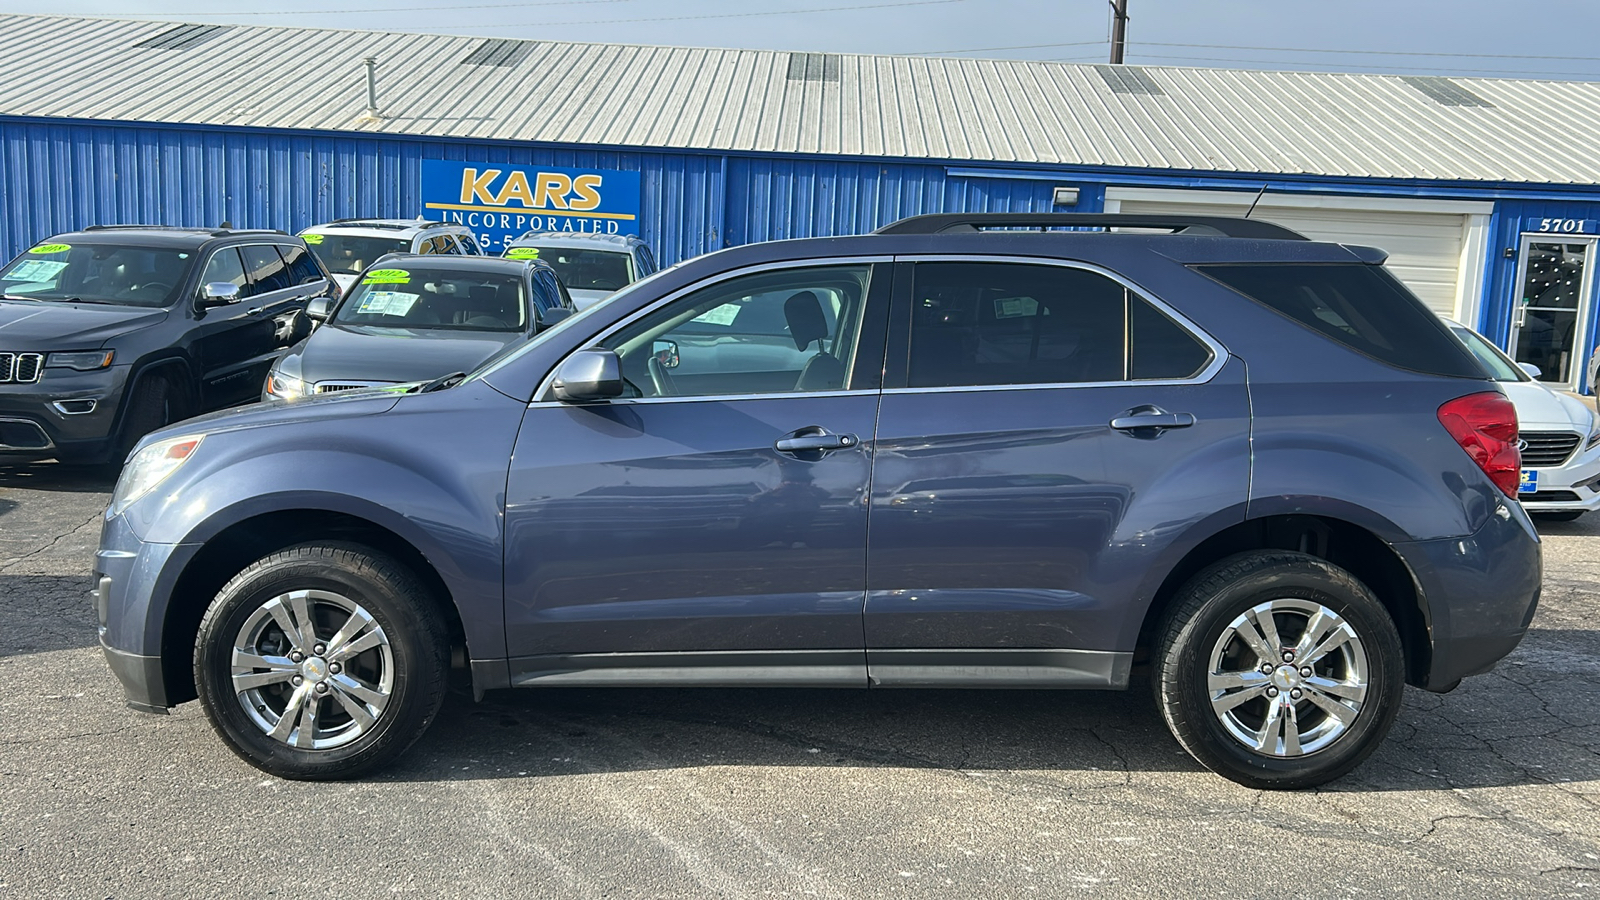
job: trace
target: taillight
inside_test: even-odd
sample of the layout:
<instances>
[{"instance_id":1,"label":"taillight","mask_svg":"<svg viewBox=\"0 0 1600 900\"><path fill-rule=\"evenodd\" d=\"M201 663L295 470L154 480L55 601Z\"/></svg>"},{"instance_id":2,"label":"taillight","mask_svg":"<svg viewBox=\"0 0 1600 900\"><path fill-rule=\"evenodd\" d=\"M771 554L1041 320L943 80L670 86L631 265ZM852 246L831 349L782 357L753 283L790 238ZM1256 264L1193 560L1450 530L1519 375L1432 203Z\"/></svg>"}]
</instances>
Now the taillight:
<instances>
[{"instance_id":1,"label":"taillight","mask_svg":"<svg viewBox=\"0 0 1600 900\"><path fill-rule=\"evenodd\" d=\"M1497 392L1482 392L1461 397L1443 404L1438 411L1438 419L1462 448L1502 492L1513 499L1517 496L1521 469L1517 420L1514 406L1505 396Z\"/></svg>"}]
</instances>

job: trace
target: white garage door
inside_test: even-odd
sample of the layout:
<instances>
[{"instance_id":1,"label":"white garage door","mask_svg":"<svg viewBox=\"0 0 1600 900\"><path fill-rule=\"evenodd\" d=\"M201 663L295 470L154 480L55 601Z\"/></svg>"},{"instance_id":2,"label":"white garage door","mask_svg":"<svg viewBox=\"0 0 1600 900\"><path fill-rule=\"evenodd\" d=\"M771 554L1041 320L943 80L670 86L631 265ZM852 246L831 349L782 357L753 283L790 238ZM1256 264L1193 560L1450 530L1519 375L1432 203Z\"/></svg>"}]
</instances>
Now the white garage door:
<instances>
[{"instance_id":1,"label":"white garage door","mask_svg":"<svg viewBox=\"0 0 1600 900\"><path fill-rule=\"evenodd\" d=\"M1277 223L1317 240L1377 247L1390 254L1385 265L1431 308L1442 316L1459 317L1462 311L1457 310L1467 215L1452 213L1286 207L1273 205L1269 194L1250 217ZM1249 204L1130 200L1121 200L1120 213L1139 214L1240 216Z\"/></svg>"}]
</instances>

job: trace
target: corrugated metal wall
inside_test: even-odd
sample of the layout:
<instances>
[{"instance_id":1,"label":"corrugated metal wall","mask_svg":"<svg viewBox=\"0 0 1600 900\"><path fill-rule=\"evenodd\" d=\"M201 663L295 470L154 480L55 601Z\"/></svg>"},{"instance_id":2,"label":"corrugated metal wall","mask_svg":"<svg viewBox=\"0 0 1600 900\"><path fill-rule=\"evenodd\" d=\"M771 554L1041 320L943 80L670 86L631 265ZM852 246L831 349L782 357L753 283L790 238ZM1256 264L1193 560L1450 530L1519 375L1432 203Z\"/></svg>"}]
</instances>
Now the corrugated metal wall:
<instances>
[{"instance_id":1,"label":"corrugated metal wall","mask_svg":"<svg viewBox=\"0 0 1600 900\"><path fill-rule=\"evenodd\" d=\"M236 129L129 126L0 118L0 258L7 259L46 236L98 223L132 223L280 228L290 232L335 218L357 216L414 217L420 213L420 161L428 159L639 170L643 176L641 231L665 264L737 243L783 238L863 233L902 216L939 211L1030 211L1051 209L1051 180L949 176L943 165L830 161L536 147L528 145ZM1098 211L1102 190L1086 184L1079 211Z\"/></svg>"}]
</instances>

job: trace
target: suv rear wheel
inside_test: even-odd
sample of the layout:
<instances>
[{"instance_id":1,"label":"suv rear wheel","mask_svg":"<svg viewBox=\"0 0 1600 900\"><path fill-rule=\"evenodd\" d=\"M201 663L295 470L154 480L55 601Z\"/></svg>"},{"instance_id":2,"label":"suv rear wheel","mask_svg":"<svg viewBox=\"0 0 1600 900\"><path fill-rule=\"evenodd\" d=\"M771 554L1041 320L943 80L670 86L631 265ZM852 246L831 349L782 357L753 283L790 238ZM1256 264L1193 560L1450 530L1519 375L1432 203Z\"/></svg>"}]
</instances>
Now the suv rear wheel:
<instances>
[{"instance_id":1,"label":"suv rear wheel","mask_svg":"<svg viewBox=\"0 0 1600 900\"><path fill-rule=\"evenodd\" d=\"M1156 700L1177 740L1202 764L1229 779L1253 788L1306 788L1334 780L1358 766L1381 742L1399 709L1403 690L1403 650L1391 617L1369 589L1346 570L1306 554L1273 551L1245 553L1220 562L1197 574L1179 593L1161 631L1157 657Z\"/></svg>"},{"instance_id":2,"label":"suv rear wheel","mask_svg":"<svg viewBox=\"0 0 1600 900\"><path fill-rule=\"evenodd\" d=\"M236 576L221 590L202 620L195 649L195 672L200 702L215 730L235 753L259 769L284 778L323 780L353 777L391 762L419 738L438 712L447 686L448 650L444 625L429 593L410 571L391 558L356 544L324 543L292 547L258 560Z\"/></svg>"}]
</instances>

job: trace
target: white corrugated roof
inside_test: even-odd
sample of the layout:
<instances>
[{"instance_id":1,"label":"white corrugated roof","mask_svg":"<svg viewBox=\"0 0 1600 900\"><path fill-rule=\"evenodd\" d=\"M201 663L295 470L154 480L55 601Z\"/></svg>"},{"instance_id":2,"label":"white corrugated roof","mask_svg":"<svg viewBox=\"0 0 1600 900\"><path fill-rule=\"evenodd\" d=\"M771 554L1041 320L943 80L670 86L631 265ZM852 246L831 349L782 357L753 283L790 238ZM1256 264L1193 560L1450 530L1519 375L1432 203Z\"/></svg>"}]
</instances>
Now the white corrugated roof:
<instances>
[{"instance_id":1,"label":"white corrugated roof","mask_svg":"<svg viewBox=\"0 0 1600 900\"><path fill-rule=\"evenodd\" d=\"M169 22L0 15L0 115L352 131L636 147L934 158L955 161L1085 165L1229 172L1553 183L1600 182L1600 83L1154 67L1114 67L1027 61L876 56L530 41L499 48L518 60L508 67L465 63L486 41L479 37L224 25L188 50L136 48L179 27ZM381 119L367 120L363 57L377 57Z\"/></svg>"}]
</instances>

